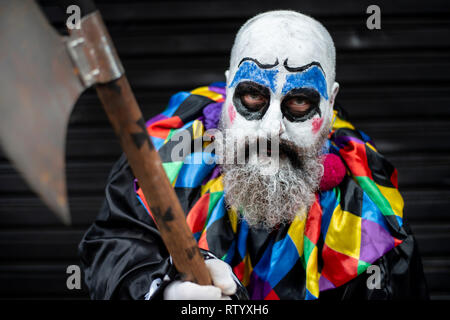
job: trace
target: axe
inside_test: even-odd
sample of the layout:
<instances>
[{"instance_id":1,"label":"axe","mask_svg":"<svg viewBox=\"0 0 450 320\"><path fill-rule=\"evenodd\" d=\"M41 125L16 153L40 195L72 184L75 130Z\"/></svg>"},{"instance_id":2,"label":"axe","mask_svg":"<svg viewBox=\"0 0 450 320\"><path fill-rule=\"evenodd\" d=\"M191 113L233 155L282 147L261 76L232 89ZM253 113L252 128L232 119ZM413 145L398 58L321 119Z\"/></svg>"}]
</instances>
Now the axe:
<instances>
[{"instance_id":1,"label":"axe","mask_svg":"<svg viewBox=\"0 0 450 320\"><path fill-rule=\"evenodd\" d=\"M148 201L162 238L182 279L204 285L211 284L211 280L196 242L186 222L183 210L162 166L161 160L148 135L142 114L124 72L123 67L100 14L92 1L70 1L80 7L82 15L79 29L69 30L69 37L61 37L49 24L34 0L0 0L0 143L6 155L30 186L65 224L71 224L67 198L65 170L65 141L67 124L72 109L79 96L86 88L94 86L133 172Z\"/></svg>"}]
</instances>

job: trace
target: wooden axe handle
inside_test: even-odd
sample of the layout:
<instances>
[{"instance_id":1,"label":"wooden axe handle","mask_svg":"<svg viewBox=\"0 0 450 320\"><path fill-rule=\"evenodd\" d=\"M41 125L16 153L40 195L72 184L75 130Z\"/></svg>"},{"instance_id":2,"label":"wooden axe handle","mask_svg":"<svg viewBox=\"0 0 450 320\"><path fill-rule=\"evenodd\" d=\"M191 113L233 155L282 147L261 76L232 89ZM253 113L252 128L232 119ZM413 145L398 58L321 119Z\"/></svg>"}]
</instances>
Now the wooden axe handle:
<instances>
[{"instance_id":1,"label":"wooden axe handle","mask_svg":"<svg viewBox=\"0 0 450 320\"><path fill-rule=\"evenodd\" d=\"M146 129L146 124L124 72L109 34L92 0L70 0L70 2L80 6L83 17L80 30L70 30L69 51L86 86L96 82L96 90L105 111L120 141L121 146L128 159L130 166L142 189L162 238L176 268L180 273L183 280L195 282L201 285L208 285L212 283L201 253L191 231L186 222L184 212L163 168L159 155L150 139Z\"/></svg>"},{"instance_id":2,"label":"wooden axe handle","mask_svg":"<svg viewBox=\"0 0 450 320\"><path fill-rule=\"evenodd\" d=\"M202 255L194 238L186 222L183 210L162 166L161 160L148 135L144 119L125 75L107 84L96 84L96 89L105 111L119 139L134 174L137 178L139 184L143 191L166 247L171 256L176 269L180 272L183 280L190 281L203 285L208 285L212 283Z\"/></svg>"}]
</instances>

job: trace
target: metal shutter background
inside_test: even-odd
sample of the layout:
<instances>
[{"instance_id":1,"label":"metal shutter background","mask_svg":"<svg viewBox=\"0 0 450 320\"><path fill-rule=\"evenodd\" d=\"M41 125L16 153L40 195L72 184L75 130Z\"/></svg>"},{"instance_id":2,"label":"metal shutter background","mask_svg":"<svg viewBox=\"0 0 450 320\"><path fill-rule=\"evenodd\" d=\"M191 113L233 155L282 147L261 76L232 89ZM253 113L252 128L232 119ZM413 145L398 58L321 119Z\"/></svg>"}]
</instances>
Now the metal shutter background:
<instances>
[{"instance_id":1,"label":"metal shutter background","mask_svg":"<svg viewBox=\"0 0 450 320\"><path fill-rule=\"evenodd\" d=\"M187 90L216 81L223 81L234 36L241 24L257 13L274 9L294 9L313 16L326 26L334 38L337 50L337 80L342 86L337 100L346 108L354 124L373 138L378 148L398 168L400 189L406 202L405 214L418 240L432 299L450 299L450 47L450 3L444 0L421 0L398 1L378 0L382 15L382 30L366 29L366 8L373 2L364 0L342 1L324 0L278 1L274 4L268 1L156 1L114 1L96 0L97 4L107 24L145 117L150 117L162 111L171 95L180 90ZM71 116L67 137L67 174L73 225L65 228L29 189L4 157L0 154L0 298L21 299L73 298L84 299L88 297L86 289L69 291L66 287L66 267L71 264L79 264L76 249L81 237L96 215L102 201L106 179L112 165L121 151L93 90L88 90L80 99ZM41 0L44 11L58 30L64 30L65 15L55 5L55 1Z\"/></svg>"}]
</instances>

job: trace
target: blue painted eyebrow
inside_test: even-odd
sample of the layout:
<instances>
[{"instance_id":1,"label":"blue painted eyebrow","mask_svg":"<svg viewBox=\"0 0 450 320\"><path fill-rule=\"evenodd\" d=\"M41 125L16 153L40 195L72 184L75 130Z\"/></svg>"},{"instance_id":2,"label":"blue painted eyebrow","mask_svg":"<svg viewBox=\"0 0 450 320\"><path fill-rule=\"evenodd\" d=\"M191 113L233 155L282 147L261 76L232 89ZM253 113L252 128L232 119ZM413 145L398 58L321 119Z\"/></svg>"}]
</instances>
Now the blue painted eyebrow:
<instances>
[{"instance_id":1,"label":"blue painted eyebrow","mask_svg":"<svg viewBox=\"0 0 450 320\"><path fill-rule=\"evenodd\" d=\"M260 68L255 62L250 60L245 60L241 65L235 75L232 82L229 86L231 88L233 87L242 80L247 80L255 82L259 84L270 88L274 92L276 92L276 75L278 74L278 70L274 70L264 69Z\"/></svg>"},{"instance_id":2,"label":"blue painted eyebrow","mask_svg":"<svg viewBox=\"0 0 450 320\"><path fill-rule=\"evenodd\" d=\"M282 90L283 95L296 88L311 88L317 90L321 96L328 100L327 87L326 81L323 73L318 66L315 65L303 72L292 74L287 74L285 84Z\"/></svg>"}]
</instances>

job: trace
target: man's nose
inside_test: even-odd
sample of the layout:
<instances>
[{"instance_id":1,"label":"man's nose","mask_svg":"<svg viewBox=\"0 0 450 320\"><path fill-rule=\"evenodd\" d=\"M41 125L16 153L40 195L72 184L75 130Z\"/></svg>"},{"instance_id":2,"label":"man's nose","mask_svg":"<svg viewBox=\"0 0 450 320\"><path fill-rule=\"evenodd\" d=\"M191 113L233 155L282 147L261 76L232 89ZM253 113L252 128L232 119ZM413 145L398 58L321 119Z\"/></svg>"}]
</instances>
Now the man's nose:
<instances>
[{"instance_id":1,"label":"man's nose","mask_svg":"<svg viewBox=\"0 0 450 320\"><path fill-rule=\"evenodd\" d=\"M285 132L285 127L283 121L283 116L281 112L280 105L275 103L270 105L266 113L263 118L261 123L260 130L265 134L275 136L279 136Z\"/></svg>"}]
</instances>

